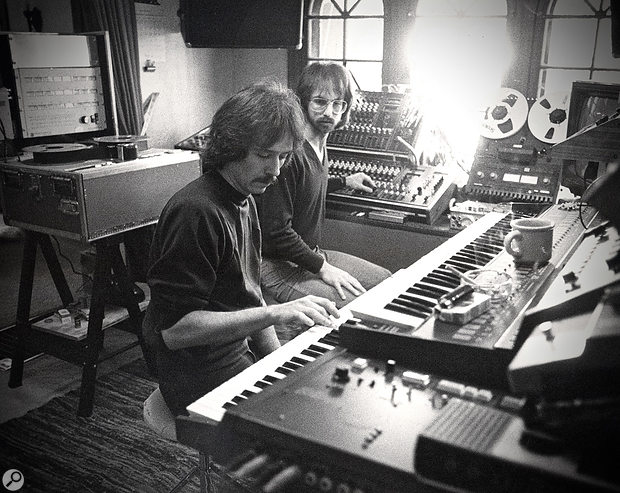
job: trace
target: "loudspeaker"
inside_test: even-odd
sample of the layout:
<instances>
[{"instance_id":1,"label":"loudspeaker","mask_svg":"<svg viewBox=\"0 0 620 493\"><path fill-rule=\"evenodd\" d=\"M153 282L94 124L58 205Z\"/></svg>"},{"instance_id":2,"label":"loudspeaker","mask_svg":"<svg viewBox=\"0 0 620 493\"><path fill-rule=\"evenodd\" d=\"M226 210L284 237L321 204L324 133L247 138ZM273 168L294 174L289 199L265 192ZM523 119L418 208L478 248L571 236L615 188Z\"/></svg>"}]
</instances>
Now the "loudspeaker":
<instances>
[{"instance_id":1,"label":"loudspeaker","mask_svg":"<svg viewBox=\"0 0 620 493\"><path fill-rule=\"evenodd\" d=\"M612 54L614 58L620 58L620 0L610 0L611 18L612 25L611 28L611 34Z\"/></svg>"},{"instance_id":2,"label":"loudspeaker","mask_svg":"<svg viewBox=\"0 0 620 493\"><path fill-rule=\"evenodd\" d=\"M201 47L214 48L277 48L300 49L302 45L303 10L304 0L181 0L178 14L180 18L181 32L186 46L197 48Z\"/></svg>"}]
</instances>

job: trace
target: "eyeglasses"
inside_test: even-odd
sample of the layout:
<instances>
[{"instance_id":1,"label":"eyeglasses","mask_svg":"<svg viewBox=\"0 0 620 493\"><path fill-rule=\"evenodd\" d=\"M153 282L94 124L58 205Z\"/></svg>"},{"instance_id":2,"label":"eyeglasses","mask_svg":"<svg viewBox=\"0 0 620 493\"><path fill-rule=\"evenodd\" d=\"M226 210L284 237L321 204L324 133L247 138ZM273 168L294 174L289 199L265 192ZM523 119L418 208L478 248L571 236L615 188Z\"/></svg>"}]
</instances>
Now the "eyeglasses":
<instances>
[{"instance_id":1,"label":"eyeglasses","mask_svg":"<svg viewBox=\"0 0 620 493\"><path fill-rule=\"evenodd\" d=\"M347 108L347 102L344 100L335 99L337 100L328 100L324 98L319 97L315 97L310 100L310 108L315 111L323 111L330 105L332 106L332 110L334 114L340 114L345 112Z\"/></svg>"}]
</instances>

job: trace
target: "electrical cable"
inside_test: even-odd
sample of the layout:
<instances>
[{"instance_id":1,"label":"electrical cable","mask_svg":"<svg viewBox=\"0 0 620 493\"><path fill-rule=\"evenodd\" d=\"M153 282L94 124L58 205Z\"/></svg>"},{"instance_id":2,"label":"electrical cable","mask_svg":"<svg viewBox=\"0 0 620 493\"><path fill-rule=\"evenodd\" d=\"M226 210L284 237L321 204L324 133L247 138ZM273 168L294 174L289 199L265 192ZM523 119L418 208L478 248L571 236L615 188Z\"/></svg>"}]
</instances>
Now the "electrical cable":
<instances>
[{"instance_id":1,"label":"electrical cable","mask_svg":"<svg viewBox=\"0 0 620 493\"><path fill-rule=\"evenodd\" d=\"M51 236L54 240L56 243L58 252L60 256L68 262L72 272L77 275L83 276L85 277L92 282L94 281L93 277L89 274L82 272L76 270L73 264L72 260L63 253L59 242L56 236L52 235Z\"/></svg>"}]
</instances>

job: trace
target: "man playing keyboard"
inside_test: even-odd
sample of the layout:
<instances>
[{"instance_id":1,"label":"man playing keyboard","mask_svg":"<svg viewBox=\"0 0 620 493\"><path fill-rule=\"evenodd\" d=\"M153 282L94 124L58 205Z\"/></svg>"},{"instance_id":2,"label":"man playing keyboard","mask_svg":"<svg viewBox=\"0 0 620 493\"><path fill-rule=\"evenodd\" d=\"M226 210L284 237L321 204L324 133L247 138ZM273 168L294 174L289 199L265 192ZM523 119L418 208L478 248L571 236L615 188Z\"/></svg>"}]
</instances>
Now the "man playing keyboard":
<instances>
[{"instance_id":1,"label":"man playing keyboard","mask_svg":"<svg viewBox=\"0 0 620 493\"><path fill-rule=\"evenodd\" d=\"M244 89L225 102L213 117L208 145L202 156L204 174L175 194L166 205L158 221L151 248L150 267L147 276L152 296L143 321L144 351L150 370L155 373L165 400L173 415L186 414L186 406L251 365L259 358L275 350L280 345L272 325L331 326L330 316L339 316L334 303L321 297L309 296L279 305L266 306L260 289L261 237L253 194L263 193L275 180L292 153L302 144L304 135L304 116L295 93L276 83L260 83Z\"/></svg>"}]
</instances>

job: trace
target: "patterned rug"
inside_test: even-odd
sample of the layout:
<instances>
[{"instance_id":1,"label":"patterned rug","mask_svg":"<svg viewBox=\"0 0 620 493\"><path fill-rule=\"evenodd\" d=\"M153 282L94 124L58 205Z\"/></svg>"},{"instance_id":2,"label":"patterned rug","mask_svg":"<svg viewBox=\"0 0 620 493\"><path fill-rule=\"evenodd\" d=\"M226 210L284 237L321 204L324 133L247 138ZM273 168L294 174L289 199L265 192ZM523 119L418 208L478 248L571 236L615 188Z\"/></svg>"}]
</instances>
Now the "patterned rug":
<instances>
[{"instance_id":1,"label":"patterned rug","mask_svg":"<svg viewBox=\"0 0 620 493\"><path fill-rule=\"evenodd\" d=\"M18 469L24 474L25 485L20 491L35 492L164 492L169 490L197 464L198 452L179 444L160 438L144 422L142 416L142 403L157 386L149 377L144 361L140 359L98 379L94 412L90 418L77 417L75 411L78 405L79 391L72 391L23 416L0 425L0 474L9 469ZM219 493L239 493L249 491L238 484L233 484L220 474L216 465L212 478ZM194 478L182 491L187 493L200 491L198 479Z\"/></svg>"}]
</instances>

